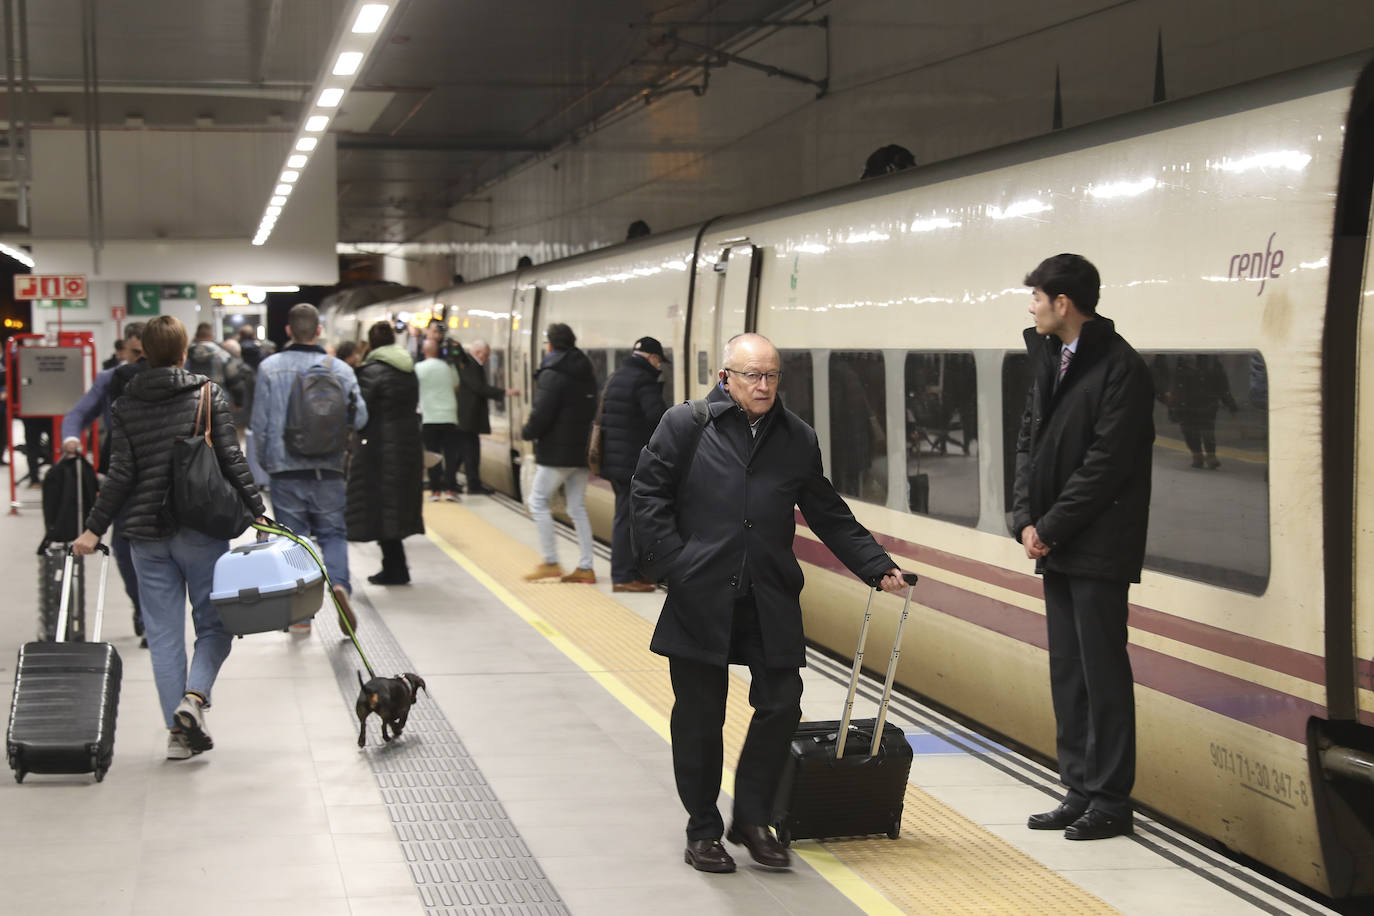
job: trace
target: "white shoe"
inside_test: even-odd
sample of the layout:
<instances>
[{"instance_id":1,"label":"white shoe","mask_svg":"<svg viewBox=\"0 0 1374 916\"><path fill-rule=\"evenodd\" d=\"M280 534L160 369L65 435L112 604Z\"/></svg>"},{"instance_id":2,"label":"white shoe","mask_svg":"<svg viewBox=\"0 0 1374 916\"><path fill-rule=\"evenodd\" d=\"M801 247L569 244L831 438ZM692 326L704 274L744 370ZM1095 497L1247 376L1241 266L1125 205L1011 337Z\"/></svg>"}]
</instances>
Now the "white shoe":
<instances>
[{"instance_id":1,"label":"white shoe","mask_svg":"<svg viewBox=\"0 0 1374 916\"><path fill-rule=\"evenodd\" d=\"M175 711L173 717L190 749L197 754L213 748L213 741L207 732L201 700L187 693Z\"/></svg>"},{"instance_id":2,"label":"white shoe","mask_svg":"<svg viewBox=\"0 0 1374 916\"><path fill-rule=\"evenodd\" d=\"M444 492L443 499L448 502L454 502L456 503L461 501L460 495L456 492L452 491Z\"/></svg>"},{"instance_id":3,"label":"white shoe","mask_svg":"<svg viewBox=\"0 0 1374 916\"><path fill-rule=\"evenodd\" d=\"M438 502L442 500L442 495L437 491L432 491L428 497L428 502Z\"/></svg>"},{"instance_id":4,"label":"white shoe","mask_svg":"<svg viewBox=\"0 0 1374 916\"><path fill-rule=\"evenodd\" d=\"M169 732L166 756L168 760L182 760L191 758L195 753L187 740L185 733L181 732Z\"/></svg>"}]
</instances>

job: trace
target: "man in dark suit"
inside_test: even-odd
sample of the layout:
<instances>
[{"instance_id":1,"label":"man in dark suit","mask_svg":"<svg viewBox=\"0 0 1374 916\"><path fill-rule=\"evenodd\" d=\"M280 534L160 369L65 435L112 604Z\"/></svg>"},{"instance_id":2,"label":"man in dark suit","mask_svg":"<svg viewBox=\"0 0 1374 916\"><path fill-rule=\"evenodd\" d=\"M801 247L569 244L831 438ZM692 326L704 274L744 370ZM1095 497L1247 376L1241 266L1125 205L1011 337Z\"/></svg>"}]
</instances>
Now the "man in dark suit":
<instances>
[{"instance_id":1,"label":"man in dark suit","mask_svg":"<svg viewBox=\"0 0 1374 916\"><path fill-rule=\"evenodd\" d=\"M460 349L457 360L460 382L457 394L460 459L465 469L467 492L475 494L485 494L493 492L483 485L481 479L480 435L491 433L488 400L518 395L518 389L503 389L488 382L485 367L491 353L490 345L481 339L470 343L465 351Z\"/></svg>"},{"instance_id":2,"label":"man in dark suit","mask_svg":"<svg viewBox=\"0 0 1374 916\"><path fill-rule=\"evenodd\" d=\"M1102 839L1134 832L1130 800L1135 768L1133 679L1127 649L1128 587L1139 580L1144 558L1151 484L1154 386L1146 363L1096 310L1101 284L1096 267L1078 254L1063 254L1044 260L1024 281L1033 291L1030 311L1036 326L1024 331L1033 380L1018 436L1012 531L1043 576L1059 770L1067 792L1057 809L1028 818L1030 829L1063 830L1066 839Z\"/></svg>"},{"instance_id":3,"label":"man in dark suit","mask_svg":"<svg viewBox=\"0 0 1374 916\"><path fill-rule=\"evenodd\" d=\"M759 334L742 334L727 342L718 384L704 401L705 415L699 423L692 403L668 409L639 459L632 482L633 520L641 571L670 586L650 647L668 658L675 701L671 717L672 752L678 793L689 815L684 861L703 872L733 872L736 864L719 841L725 830L716 803L720 788L729 664L748 664L751 673L750 704L755 710L736 769L733 823L725 838L747 847L755 861L774 868L790 865L789 853L768 830L778 780L799 715L805 647L799 597L804 577L793 552L796 508L800 508L810 528L857 577L895 593L907 588L895 563L859 523L823 473L816 432L777 400L781 358L770 342Z\"/></svg>"}]
</instances>

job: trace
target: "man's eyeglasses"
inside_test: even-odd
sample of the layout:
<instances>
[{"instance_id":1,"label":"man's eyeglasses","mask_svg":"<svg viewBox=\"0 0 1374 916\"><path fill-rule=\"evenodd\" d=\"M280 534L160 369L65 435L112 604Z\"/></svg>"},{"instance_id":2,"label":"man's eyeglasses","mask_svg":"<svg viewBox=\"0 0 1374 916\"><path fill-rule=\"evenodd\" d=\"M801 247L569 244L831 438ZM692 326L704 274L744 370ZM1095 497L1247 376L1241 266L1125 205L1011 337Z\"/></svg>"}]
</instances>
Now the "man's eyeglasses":
<instances>
[{"instance_id":1,"label":"man's eyeglasses","mask_svg":"<svg viewBox=\"0 0 1374 916\"><path fill-rule=\"evenodd\" d=\"M751 371L744 371L734 370L727 367L723 370L739 376L749 385L757 385L760 380L766 380L769 385L777 385L781 376L781 371L775 371L763 373Z\"/></svg>"}]
</instances>

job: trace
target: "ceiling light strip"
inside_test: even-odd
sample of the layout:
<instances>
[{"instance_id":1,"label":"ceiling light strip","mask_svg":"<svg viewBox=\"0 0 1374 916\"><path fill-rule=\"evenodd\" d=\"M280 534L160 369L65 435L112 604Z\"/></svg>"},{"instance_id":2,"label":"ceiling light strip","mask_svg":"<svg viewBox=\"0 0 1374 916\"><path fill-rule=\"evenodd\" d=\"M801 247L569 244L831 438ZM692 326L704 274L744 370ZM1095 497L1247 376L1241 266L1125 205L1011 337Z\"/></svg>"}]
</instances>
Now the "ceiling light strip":
<instances>
[{"instance_id":1,"label":"ceiling light strip","mask_svg":"<svg viewBox=\"0 0 1374 916\"><path fill-rule=\"evenodd\" d=\"M367 55L373 47L393 4L355 0L340 21L340 26L309 96L315 101L302 112L301 125L277 179L273 183L259 226L251 244L258 246L265 244L270 237L295 185L302 177L319 142L318 135L326 131L334 114L353 85Z\"/></svg>"}]
</instances>

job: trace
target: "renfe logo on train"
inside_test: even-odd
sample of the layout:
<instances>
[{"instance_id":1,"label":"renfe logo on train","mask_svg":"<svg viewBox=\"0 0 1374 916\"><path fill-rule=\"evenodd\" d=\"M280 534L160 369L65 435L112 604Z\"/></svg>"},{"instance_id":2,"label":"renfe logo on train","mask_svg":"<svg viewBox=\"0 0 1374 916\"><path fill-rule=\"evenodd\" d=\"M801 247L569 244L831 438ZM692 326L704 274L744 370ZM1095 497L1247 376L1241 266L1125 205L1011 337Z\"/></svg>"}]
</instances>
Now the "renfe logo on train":
<instances>
[{"instance_id":1,"label":"renfe logo on train","mask_svg":"<svg viewBox=\"0 0 1374 916\"><path fill-rule=\"evenodd\" d=\"M1264 252L1241 253L1231 256L1227 279L1261 279L1257 296L1262 294L1268 279L1275 279L1279 277L1278 269L1283 264L1284 254L1283 249L1272 249L1272 243L1277 232L1270 235Z\"/></svg>"}]
</instances>

